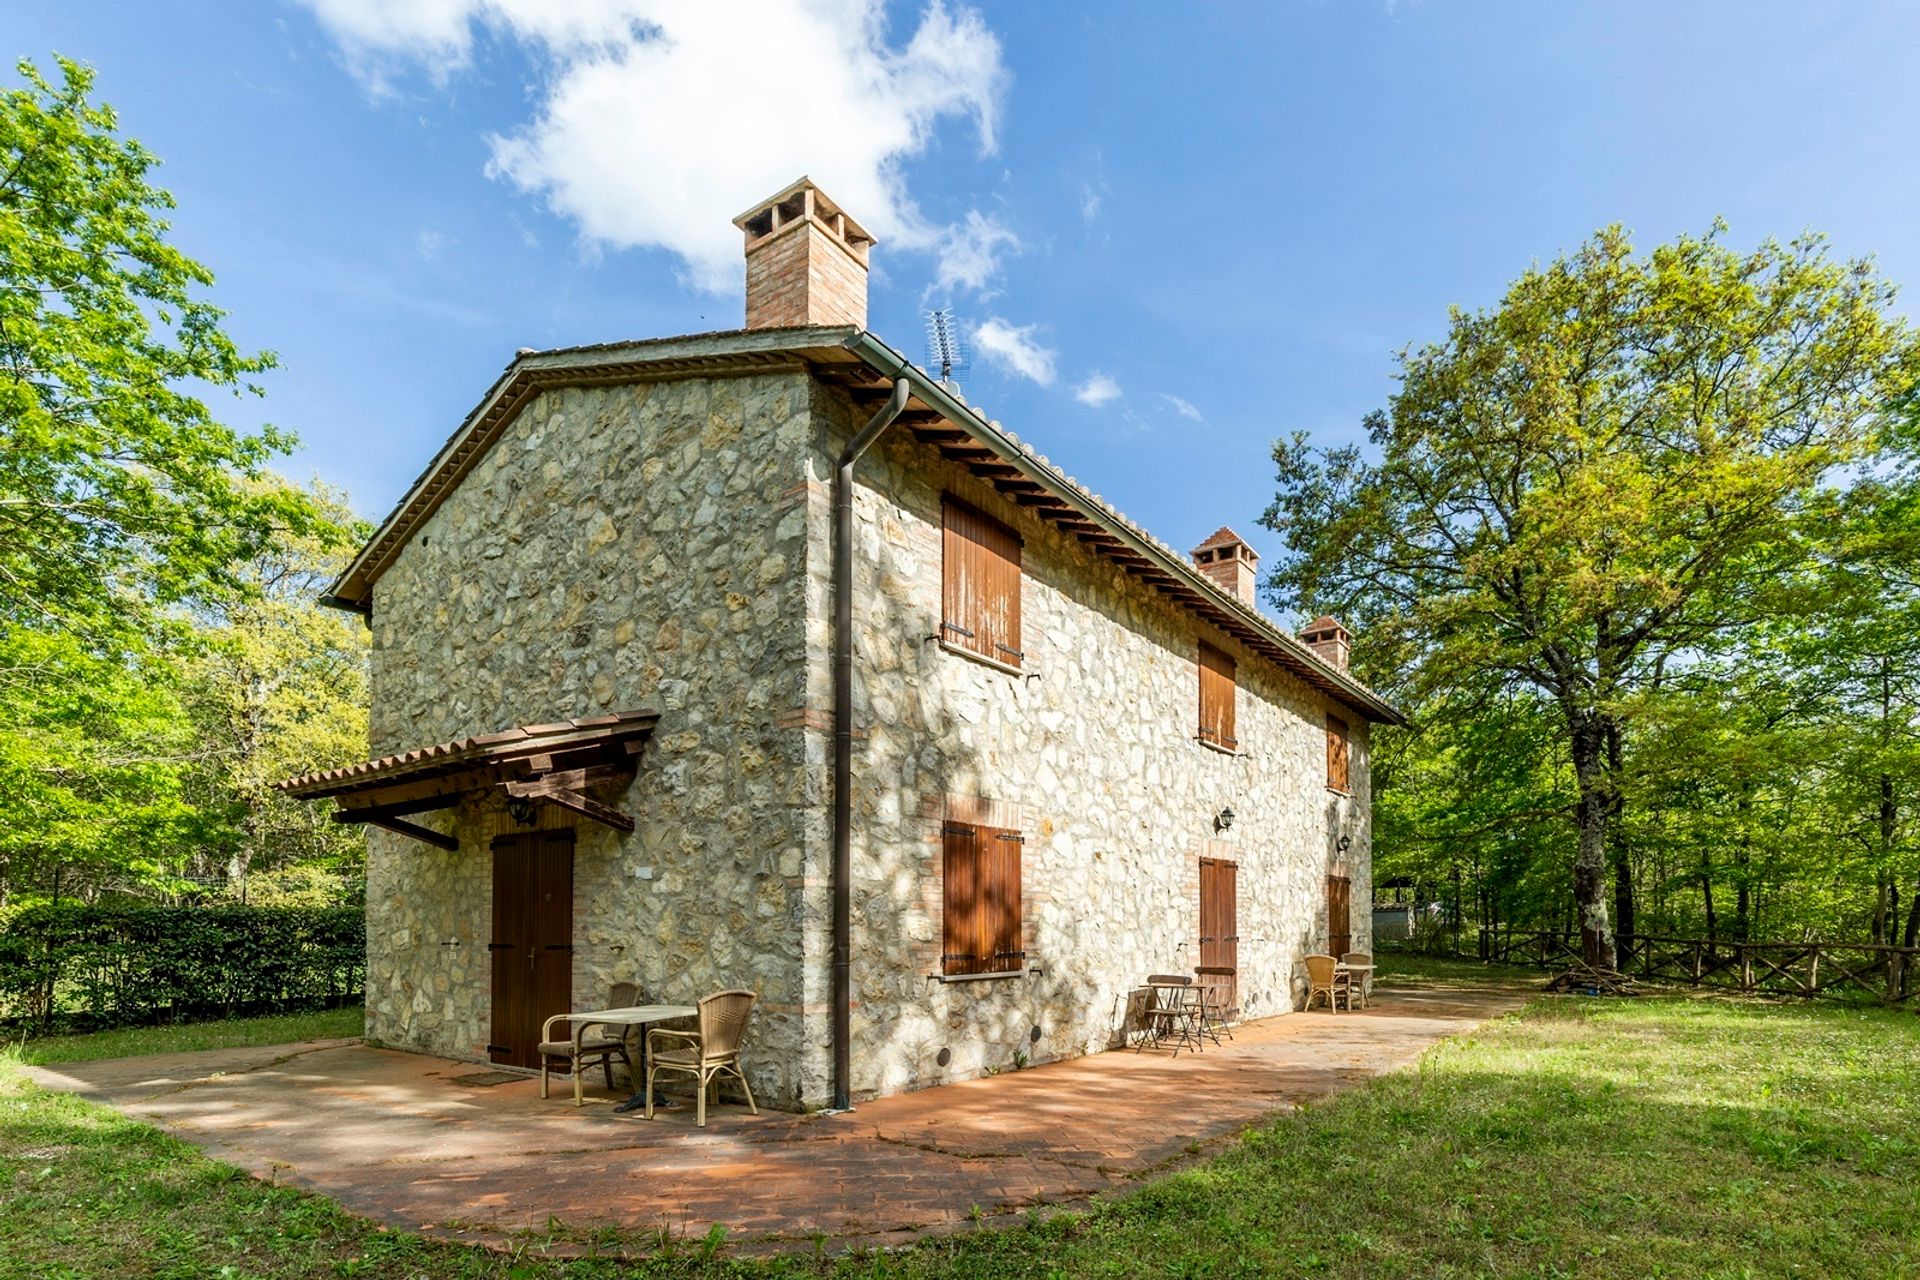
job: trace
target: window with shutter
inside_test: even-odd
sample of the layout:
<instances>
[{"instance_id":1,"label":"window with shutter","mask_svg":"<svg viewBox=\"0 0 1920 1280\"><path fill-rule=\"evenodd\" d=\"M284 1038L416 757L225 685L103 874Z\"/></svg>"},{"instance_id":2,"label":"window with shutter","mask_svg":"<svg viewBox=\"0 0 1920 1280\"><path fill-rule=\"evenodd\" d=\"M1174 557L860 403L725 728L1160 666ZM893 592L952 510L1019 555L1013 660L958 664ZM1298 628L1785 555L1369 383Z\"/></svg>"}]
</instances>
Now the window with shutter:
<instances>
[{"instance_id":1,"label":"window with shutter","mask_svg":"<svg viewBox=\"0 0 1920 1280\"><path fill-rule=\"evenodd\" d=\"M942 641L950 645L1016 668L1022 664L1021 615L1021 541L1011 529L974 508L948 496L944 501Z\"/></svg>"},{"instance_id":2,"label":"window with shutter","mask_svg":"<svg viewBox=\"0 0 1920 1280\"><path fill-rule=\"evenodd\" d=\"M948 821L943 827L943 945L942 972L947 976L1012 973L1024 968L1021 895L1023 837L1016 831Z\"/></svg>"},{"instance_id":3,"label":"window with shutter","mask_svg":"<svg viewBox=\"0 0 1920 1280\"><path fill-rule=\"evenodd\" d=\"M1202 641L1199 645L1199 720L1198 735L1201 741L1226 750L1236 750L1236 666L1233 657Z\"/></svg>"},{"instance_id":4,"label":"window with shutter","mask_svg":"<svg viewBox=\"0 0 1920 1280\"><path fill-rule=\"evenodd\" d=\"M1326 728L1327 742L1327 787L1343 792L1350 791L1349 764L1349 726L1341 717L1328 715Z\"/></svg>"}]
</instances>

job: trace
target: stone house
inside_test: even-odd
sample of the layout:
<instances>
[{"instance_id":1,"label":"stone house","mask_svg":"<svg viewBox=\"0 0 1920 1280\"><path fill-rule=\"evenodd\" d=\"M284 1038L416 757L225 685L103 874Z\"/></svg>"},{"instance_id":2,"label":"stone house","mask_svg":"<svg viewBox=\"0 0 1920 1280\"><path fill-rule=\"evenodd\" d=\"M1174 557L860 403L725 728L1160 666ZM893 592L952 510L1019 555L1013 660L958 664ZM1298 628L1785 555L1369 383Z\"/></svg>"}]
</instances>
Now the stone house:
<instances>
[{"instance_id":1,"label":"stone house","mask_svg":"<svg viewBox=\"0 0 1920 1280\"><path fill-rule=\"evenodd\" d=\"M1303 1000L1303 953L1370 948L1369 727L1398 713L1347 674L1348 635L1329 618L1293 636L1255 608L1256 555L1228 528L1181 556L865 329L868 234L805 179L738 219L747 243L746 329L517 355L335 585L327 603L364 613L372 630L372 748L381 758L282 784L292 795L335 800L338 819L368 823L368 1035L390 1046L527 1067L541 1017L601 1004L616 980L677 1003L726 986L758 991L748 1066L761 1100L798 1109L899 1091L1111 1046L1145 974L1207 965L1231 970L1244 1017L1285 1013Z\"/></svg>"}]
</instances>

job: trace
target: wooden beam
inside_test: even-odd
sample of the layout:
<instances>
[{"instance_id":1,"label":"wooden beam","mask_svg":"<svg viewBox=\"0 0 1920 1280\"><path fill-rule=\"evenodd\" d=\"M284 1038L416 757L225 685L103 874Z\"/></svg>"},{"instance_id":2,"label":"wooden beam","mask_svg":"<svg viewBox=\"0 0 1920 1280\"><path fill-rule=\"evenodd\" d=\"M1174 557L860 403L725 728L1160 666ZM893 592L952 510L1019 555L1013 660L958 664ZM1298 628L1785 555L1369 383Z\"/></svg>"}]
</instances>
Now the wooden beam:
<instances>
[{"instance_id":1,"label":"wooden beam","mask_svg":"<svg viewBox=\"0 0 1920 1280\"><path fill-rule=\"evenodd\" d=\"M365 819L368 824L423 842L450 852L458 850L457 838L396 817Z\"/></svg>"},{"instance_id":2,"label":"wooden beam","mask_svg":"<svg viewBox=\"0 0 1920 1280\"><path fill-rule=\"evenodd\" d=\"M623 833L630 833L636 828L632 818L577 791L557 790L537 796L539 800L579 814Z\"/></svg>"},{"instance_id":3,"label":"wooden beam","mask_svg":"<svg viewBox=\"0 0 1920 1280\"><path fill-rule=\"evenodd\" d=\"M441 810L456 806L461 798L460 793L436 795L384 804L337 808L332 817L335 822L346 823L374 822L420 812Z\"/></svg>"}]
</instances>

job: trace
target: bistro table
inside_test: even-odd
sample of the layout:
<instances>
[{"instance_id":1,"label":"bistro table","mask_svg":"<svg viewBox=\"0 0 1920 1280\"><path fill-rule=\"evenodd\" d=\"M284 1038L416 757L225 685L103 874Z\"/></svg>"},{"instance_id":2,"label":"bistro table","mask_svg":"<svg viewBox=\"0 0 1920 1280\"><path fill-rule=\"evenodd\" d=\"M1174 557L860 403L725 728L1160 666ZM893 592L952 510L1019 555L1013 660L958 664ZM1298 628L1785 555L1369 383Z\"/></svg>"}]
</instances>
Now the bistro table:
<instances>
[{"instance_id":1,"label":"bistro table","mask_svg":"<svg viewBox=\"0 0 1920 1280\"><path fill-rule=\"evenodd\" d=\"M554 1023L564 1020L572 1022L574 1039L577 1047L584 1031L590 1026L601 1025L642 1028L640 1057L635 1084L641 1087L615 1110L624 1112L636 1109L644 1102L643 1089L647 1066L647 1044L646 1027L652 1023L694 1017L699 1013L695 1006L654 1004L566 1013L549 1018L543 1028L542 1039L546 1040ZM576 1065L574 1084L576 1104L580 1102L581 1074Z\"/></svg>"},{"instance_id":2,"label":"bistro table","mask_svg":"<svg viewBox=\"0 0 1920 1280\"><path fill-rule=\"evenodd\" d=\"M1373 963L1359 964L1350 964L1344 961L1337 961L1335 967L1336 977L1343 975L1348 978L1348 1008L1353 1009L1353 996L1356 988L1359 992L1361 1008L1368 1005L1367 988L1376 967Z\"/></svg>"}]
</instances>

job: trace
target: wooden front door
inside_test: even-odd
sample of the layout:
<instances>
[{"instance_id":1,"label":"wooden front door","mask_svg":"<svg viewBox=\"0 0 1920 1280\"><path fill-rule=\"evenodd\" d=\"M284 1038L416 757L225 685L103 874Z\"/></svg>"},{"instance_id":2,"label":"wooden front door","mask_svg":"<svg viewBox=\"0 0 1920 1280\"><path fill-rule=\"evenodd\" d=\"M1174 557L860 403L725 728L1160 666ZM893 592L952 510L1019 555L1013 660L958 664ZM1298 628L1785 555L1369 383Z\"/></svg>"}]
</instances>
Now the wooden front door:
<instances>
[{"instance_id":1,"label":"wooden front door","mask_svg":"<svg viewBox=\"0 0 1920 1280\"><path fill-rule=\"evenodd\" d=\"M544 1019L571 1010L573 835L572 830L530 832L501 836L493 842L493 901L491 955L492 979L492 1029L488 1047L492 1062L530 1068L539 1066L537 1048Z\"/></svg>"},{"instance_id":2,"label":"wooden front door","mask_svg":"<svg viewBox=\"0 0 1920 1280\"><path fill-rule=\"evenodd\" d=\"M1350 879L1340 876L1328 876L1327 886L1328 953L1340 959L1351 950L1351 924Z\"/></svg>"},{"instance_id":3,"label":"wooden front door","mask_svg":"<svg viewBox=\"0 0 1920 1280\"><path fill-rule=\"evenodd\" d=\"M1237 864L1226 860L1202 858L1199 864L1200 905L1199 918L1199 966L1202 971L1213 970L1211 976L1225 985L1228 998L1227 1008L1237 1009Z\"/></svg>"}]
</instances>

